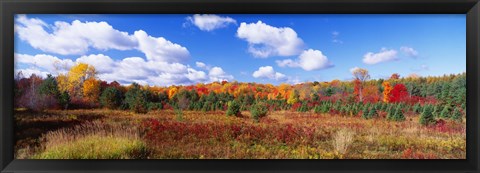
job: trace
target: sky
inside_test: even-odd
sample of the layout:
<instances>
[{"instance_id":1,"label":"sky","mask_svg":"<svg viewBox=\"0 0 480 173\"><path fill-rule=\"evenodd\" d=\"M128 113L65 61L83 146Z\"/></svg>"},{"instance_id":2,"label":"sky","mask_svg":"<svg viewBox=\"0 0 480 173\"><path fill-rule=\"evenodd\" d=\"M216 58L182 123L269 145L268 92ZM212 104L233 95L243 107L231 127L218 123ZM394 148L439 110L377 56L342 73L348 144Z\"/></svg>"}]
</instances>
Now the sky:
<instances>
[{"instance_id":1,"label":"sky","mask_svg":"<svg viewBox=\"0 0 480 173\"><path fill-rule=\"evenodd\" d=\"M143 14L139 15L127 14L76 15L66 14L20 14L15 16L15 72L21 71L24 77L28 77L33 73L44 77L48 74L56 75L67 72L70 67L80 62L89 64L95 67L98 73L98 78L109 82L116 81L126 85L135 82L140 84L153 86L186 85L219 81L232 81L280 84L285 83L292 84L311 81L352 80L351 71L356 68L366 68L373 79L388 78L392 73L397 73L404 77L413 74L421 76L436 76L466 72L466 18L464 14L395 15L367 14L332 15L324 14L247 14Z\"/></svg>"}]
</instances>

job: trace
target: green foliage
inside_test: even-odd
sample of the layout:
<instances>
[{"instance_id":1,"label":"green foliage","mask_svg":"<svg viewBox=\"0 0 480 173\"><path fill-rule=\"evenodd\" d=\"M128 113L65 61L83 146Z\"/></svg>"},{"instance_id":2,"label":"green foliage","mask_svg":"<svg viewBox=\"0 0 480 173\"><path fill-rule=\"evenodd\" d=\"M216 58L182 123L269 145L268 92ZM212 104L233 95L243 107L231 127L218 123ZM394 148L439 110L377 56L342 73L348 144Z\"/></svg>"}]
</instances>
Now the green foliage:
<instances>
[{"instance_id":1,"label":"green foliage","mask_svg":"<svg viewBox=\"0 0 480 173\"><path fill-rule=\"evenodd\" d=\"M157 110L162 110L163 108L163 104L161 103L149 102L147 106L148 111Z\"/></svg>"},{"instance_id":2,"label":"green foliage","mask_svg":"<svg viewBox=\"0 0 480 173\"><path fill-rule=\"evenodd\" d=\"M141 90L140 86L139 85L134 83L133 85L134 85L125 95L125 101L127 105L128 103L128 108L136 113L147 113L148 111L147 106L148 100L147 102L148 95L146 91Z\"/></svg>"},{"instance_id":3,"label":"green foliage","mask_svg":"<svg viewBox=\"0 0 480 173\"><path fill-rule=\"evenodd\" d=\"M38 92L43 95L47 95L55 97L58 97L60 94L57 83L56 79L49 74L46 79L42 82L39 87Z\"/></svg>"},{"instance_id":4,"label":"green foliage","mask_svg":"<svg viewBox=\"0 0 480 173\"><path fill-rule=\"evenodd\" d=\"M180 109L176 108L174 111L176 115L176 120L179 121L184 121L183 115L183 111Z\"/></svg>"},{"instance_id":5,"label":"green foliage","mask_svg":"<svg viewBox=\"0 0 480 173\"><path fill-rule=\"evenodd\" d=\"M445 105L443 109L440 114L440 117L443 118L449 118L450 116L450 107L449 105Z\"/></svg>"},{"instance_id":6,"label":"green foliage","mask_svg":"<svg viewBox=\"0 0 480 173\"><path fill-rule=\"evenodd\" d=\"M268 112L268 108L266 104L267 103L261 102L257 102L257 103L251 106L250 111L252 118L257 122L258 122L260 118L267 116Z\"/></svg>"},{"instance_id":7,"label":"green foliage","mask_svg":"<svg viewBox=\"0 0 480 173\"><path fill-rule=\"evenodd\" d=\"M434 118L433 111L433 107L430 105L425 105L422 114L420 116L420 124L425 125L430 125L436 123L435 116Z\"/></svg>"},{"instance_id":8,"label":"green foliage","mask_svg":"<svg viewBox=\"0 0 480 173\"><path fill-rule=\"evenodd\" d=\"M395 121L404 121L405 119L405 117L402 110L402 106L400 105L399 105L394 109L392 108L387 117L388 120Z\"/></svg>"},{"instance_id":9,"label":"green foliage","mask_svg":"<svg viewBox=\"0 0 480 173\"><path fill-rule=\"evenodd\" d=\"M62 92L59 96L58 101L61 106L65 109L68 109L68 104L69 106L71 99L70 101L70 97L68 93L69 92Z\"/></svg>"},{"instance_id":10,"label":"green foliage","mask_svg":"<svg viewBox=\"0 0 480 173\"><path fill-rule=\"evenodd\" d=\"M227 116L233 116L231 115L239 116L241 114L240 109L241 105L240 104L237 100L233 100L233 101L228 102L228 108L226 112Z\"/></svg>"},{"instance_id":11,"label":"green foliage","mask_svg":"<svg viewBox=\"0 0 480 173\"><path fill-rule=\"evenodd\" d=\"M309 106L308 108L307 102L303 102L301 106L296 110L299 112L305 112L309 111Z\"/></svg>"},{"instance_id":12,"label":"green foliage","mask_svg":"<svg viewBox=\"0 0 480 173\"><path fill-rule=\"evenodd\" d=\"M122 95L121 91L114 87L107 87L102 93L100 97L100 102L102 105L103 106L110 109L115 109L119 107L121 103L122 99Z\"/></svg>"},{"instance_id":13,"label":"green foliage","mask_svg":"<svg viewBox=\"0 0 480 173\"><path fill-rule=\"evenodd\" d=\"M362 117L366 119L366 117L369 117L369 106L367 105L365 105L362 110Z\"/></svg>"},{"instance_id":14,"label":"green foliage","mask_svg":"<svg viewBox=\"0 0 480 173\"><path fill-rule=\"evenodd\" d=\"M462 114L459 108L458 107L454 107L456 108L454 109L452 114L451 119L459 121L463 120L462 119Z\"/></svg>"},{"instance_id":15,"label":"green foliage","mask_svg":"<svg viewBox=\"0 0 480 173\"><path fill-rule=\"evenodd\" d=\"M420 113L421 109L421 107L419 103L416 103L413 108L413 112L418 113Z\"/></svg>"}]
</instances>

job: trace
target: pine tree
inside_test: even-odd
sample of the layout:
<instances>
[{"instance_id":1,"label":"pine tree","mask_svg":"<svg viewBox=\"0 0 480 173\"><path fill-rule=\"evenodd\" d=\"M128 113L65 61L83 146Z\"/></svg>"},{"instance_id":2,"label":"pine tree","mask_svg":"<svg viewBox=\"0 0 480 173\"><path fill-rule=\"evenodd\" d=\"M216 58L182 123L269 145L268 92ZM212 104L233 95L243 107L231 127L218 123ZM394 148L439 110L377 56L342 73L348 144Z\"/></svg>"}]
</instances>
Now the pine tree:
<instances>
[{"instance_id":1,"label":"pine tree","mask_svg":"<svg viewBox=\"0 0 480 173\"><path fill-rule=\"evenodd\" d=\"M432 114L433 110L432 106L431 105L427 105L426 107L425 105L422 113L420 117L420 124L425 125L430 125L435 123L436 121L434 115Z\"/></svg>"},{"instance_id":2,"label":"pine tree","mask_svg":"<svg viewBox=\"0 0 480 173\"><path fill-rule=\"evenodd\" d=\"M420 104L418 103L416 103L413 108L413 112L418 113L420 112Z\"/></svg>"},{"instance_id":3,"label":"pine tree","mask_svg":"<svg viewBox=\"0 0 480 173\"><path fill-rule=\"evenodd\" d=\"M451 117L451 119L459 121L463 120L462 119L462 113L461 113L459 108L457 107L456 106Z\"/></svg>"},{"instance_id":4,"label":"pine tree","mask_svg":"<svg viewBox=\"0 0 480 173\"><path fill-rule=\"evenodd\" d=\"M450 107L451 106L448 105L444 106L444 107L442 111L441 110L440 117L443 118L448 118L450 113Z\"/></svg>"},{"instance_id":5,"label":"pine tree","mask_svg":"<svg viewBox=\"0 0 480 173\"><path fill-rule=\"evenodd\" d=\"M400 105L396 108L396 109L392 120L395 121L404 121L405 119L405 117L402 111L402 109Z\"/></svg>"}]
</instances>

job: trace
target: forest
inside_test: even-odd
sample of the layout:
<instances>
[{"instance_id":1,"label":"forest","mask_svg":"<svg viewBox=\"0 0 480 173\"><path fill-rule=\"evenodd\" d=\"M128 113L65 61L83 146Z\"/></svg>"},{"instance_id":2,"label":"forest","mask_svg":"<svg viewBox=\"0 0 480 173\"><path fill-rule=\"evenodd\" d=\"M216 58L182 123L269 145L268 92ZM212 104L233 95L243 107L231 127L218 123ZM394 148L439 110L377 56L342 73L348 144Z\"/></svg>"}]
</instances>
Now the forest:
<instances>
[{"instance_id":1,"label":"forest","mask_svg":"<svg viewBox=\"0 0 480 173\"><path fill-rule=\"evenodd\" d=\"M464 159L466 155L465 119L466 111L466 74L448 74L441 76L421 76L413 74L403 77L396 73L385 79L371 79L368 69L359 68L352 72L352 80L313 81L296 84L269 84L228 81L182 86L150 86L135 83L124 85L116 81L109 82L100 80L94 67L88 64L78 63L64 74L41 76L34 74L26 78L21 72L15 75L15 108L16 158L54 159L135 159L194 158L198 159L221 158L273 158L277 159L294 158L321 159Z\"/></svg>"}]
</instances>

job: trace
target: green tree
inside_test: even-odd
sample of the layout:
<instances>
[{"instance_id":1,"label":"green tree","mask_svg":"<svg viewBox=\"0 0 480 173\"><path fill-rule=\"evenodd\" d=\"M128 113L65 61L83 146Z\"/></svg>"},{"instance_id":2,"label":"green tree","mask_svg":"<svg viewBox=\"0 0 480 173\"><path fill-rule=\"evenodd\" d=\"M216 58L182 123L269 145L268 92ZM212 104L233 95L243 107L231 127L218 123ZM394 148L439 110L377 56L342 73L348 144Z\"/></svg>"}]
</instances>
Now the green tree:
<instances>
[{"instance_id":1,"label":"green tree","mask_svg":"<svg viewBox=\"0 0 480 173\"><path fill-rule=\"evenodd\" d=\"M133 87L125 94L125 101L128 105L128 108L132 111L136 112L137 113L147 113L148 111L147 107L148 101L147 102L148 94L148 93L142 90L141 89L139 85L135 83L132 83Z\"/></svg>"},{"instance_id":2,"label":"green tree","mask_svg":"<svg viewBox=\"0 0 480 173\"><path fill-rule=\"evenodd\" d=\"M257 103L251 106L250 112L252 117L255 121L255 122L259 122L260 118L267 116L268 112L268 108L266 104L267 103L261 102L257 102Z\"/></svg>"},{"instance_id":3,"label":"green tree","mask_svg":"<svg viewBox=\"0 0 480 173\"><path fill-rule=\"evenodd\" d=\"M425 125L430 125L436 123L435 117L434 116L432 112L433 112L433 107L430 105L425 105L424 108L419 120L420 124Z\"/></svg>"},{"instance_id":4,"label":"green tree","mask_svg":"<svg viewBox=\"0 0 480 173\"><path fill-rule=\"evenodd\" d=\"M103 106L110 109L115 109L119 107L123 100L121 91L114 87L107 87L102 93L100 97L100 102L102 105Z\"/></svg>"},{"instance_id":5,"label":"green tree","mask_svg":"<svg viewBox=\"0 0 480 173\"><path fill-rule=\"evenodd\" d=\"M458 107L454 107L456 108L454 109L451 117L453 120L461 121L462 119L462 114L459 108Z\"/></svg>"},{"instance_id":6,"label":"green tree","mask_svg":"<svg viewBox=\"0 0 480 173\"><path fill-rule=\"evenodd\" d=\"M229 102L228 103L228 108L226 112L227 116L233 116L231 115L239 116L241 114L240 109L240 103L238 101L234 100Z\"/></svg>"}]
</instances>

